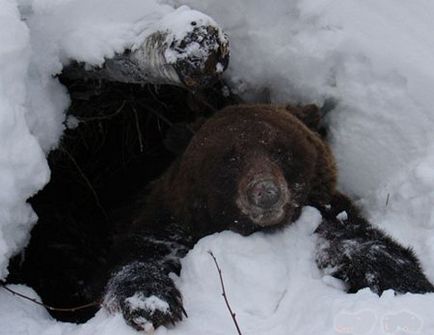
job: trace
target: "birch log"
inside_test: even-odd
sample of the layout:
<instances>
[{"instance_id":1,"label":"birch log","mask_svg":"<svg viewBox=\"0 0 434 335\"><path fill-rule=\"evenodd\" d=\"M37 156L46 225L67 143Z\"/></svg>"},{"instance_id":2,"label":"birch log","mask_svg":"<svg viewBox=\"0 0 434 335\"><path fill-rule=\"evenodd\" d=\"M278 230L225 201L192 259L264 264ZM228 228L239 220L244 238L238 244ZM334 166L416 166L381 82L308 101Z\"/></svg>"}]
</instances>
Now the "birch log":
<instances>
[{"instance_id":1,"label":"birch log","mask_svg":"<svg viewBox=\"0 0 434 335\"><path fill-rule=\"evenodd\" d=\"M229 44L228 39L219 26L210 18L204 14L194 11L194 15L186 15L185 11L181 11L177 17L177 11L170 17L163 20L156 25L155 31L147 34L142 43L127 49L111 58L105 60L102 66L93 66L80 62L73 62L64 68L63 75L73 79L81 78L98 79L128 83L139 83L168 84L186 87L193 90L200 87L205 87L219 78L228 65L229 59Z\"/></svg>"}]
</instances>

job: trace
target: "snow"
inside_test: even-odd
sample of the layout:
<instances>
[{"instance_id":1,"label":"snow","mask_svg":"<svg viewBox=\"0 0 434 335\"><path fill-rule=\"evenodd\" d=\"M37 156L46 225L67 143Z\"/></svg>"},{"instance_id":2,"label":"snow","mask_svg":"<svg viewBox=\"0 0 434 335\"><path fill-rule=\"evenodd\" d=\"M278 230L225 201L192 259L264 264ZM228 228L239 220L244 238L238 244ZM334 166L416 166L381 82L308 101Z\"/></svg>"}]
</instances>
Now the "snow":
<instances>
[{"instance_id":1,"label":"snow","mask_svg":"<svg viewBox=\"0 0 434 335\"><path fill-rule=\"evenodd\" d=\"M56 146L64 129L65 111L69 101L66 91L53 76L73 58L95 66L127 47L135 48L154 27L169 26L178 34L185 34L188 27L170 18L175 6L187 5L212 16L229 35L231 43L231 63L226 75L232 86L249 101L312 103L322 104L327 100L336 101L336 107L327 116L332 146L338 161L340 188L358 199L369 219L404 244L413 247L430 279L434 281L434 121L432 88L434 84L434 44L433 31L434 2L427 0L340 1L326 0L271 0L264 6L264 1L158 0L21 0L17 2L13 0L0 0L0 216L0 278L6 278L8 259L24 247L37 216L25 201L46 184L50 176L45 155ZM227 232L206 237L184 258L181 276L175 280L183 295L189 317L172 329L158 328L155 334L228 334L236 332L223 300L217 272L208 251L212 250L222 269L229 300L244 334L402 334L433 333L433 294L395 296L388 290L380 298L366 289L352 295L344 293L342 283L317 271L313 259L315 237L312 233L320 215L313 208L306 208L298 221L278 234L255 234L247 238ZM95 334L136 334L124 322L120 315L107 315L103 310L83 326L54 321L42 308L0 290L0 334L76 335ZM196 21L199 14L183 6L177 10ZM14 286L20 291L34 296L30 288ZM72 118L67 123L68 128L76 125Z\"/></svg>"},{"instance_id":2,"label":"snow","mask_svg":"<svg viewBox=\"0 0 434 335\"><path fill-rule=\"evenodd\" d=\"M346 211L343 211L339 213L336 217L337 219L341 221L345 221L348 220L348 215Z\"/></svg>"},{"instance_id":3,"label":"snow","mask_svg":"<svg viewBox=\"0 0 434 335\"><path fill-rule=\"evenodd\" d=\"M168 26L174 33L174 38L179 41L183 40L183 39L189 31L195 27L211 25L212 26L217 26L217 24L214 20L209 17L198 11L192 10L187 6L180 6L174 11L169 14L165 15L158 24L158 30L165 30ZM174 59L168 59L168 63L174 62ZM225 36L219 36L221 40L225 40ZM194 51L198 52L201 50L196 50Z\"/></svg>"},{"instance_id":4,"label":"snow","mask_svg":"<svg viewBox=\"0 0 434 335\"><path fill-rule=\"evenodd\" d=\"M26 121L27 111L25 106L27 97L26 91L27 75L30 60L29 31L25 24L20 21L18 10L12 1L0 1L0 143L1 147L0 154L0 278L4 278L7 274L7 260L24 246L28 239L28 233L31 227L36 221L36 215L25 201L48 181L49 171L43 152L36 138L32 134Z\"/></svg>"},{"instance_id":5,"label":"snow","mask_svg":"<svg viewBox=\"0 0 434 335\"><path fill-rule=\"evenodd\" d=\"M192 21L198 26L205 24L216 26L216 22L206 15L184 6L175 9L156 0L132 0L118 1L94 0L90 1L76 0L61 0L57 1L36 0L24 7L24 15L32 35L32 45L35 52L33 61L41 68L43 73L54 74L59 73L64 65L73 60L84 62L88 65L101 66L106 58L110 58L126 49L135 50L140 48L147 37L158 31L167 33L166 39L168 46L174 41L181 41L187 34L193 30ZM177 54L172 50L172 54L166 56L169 63L176 61ZM191 53L198 52L198 50L189 50L179 56L186 57Z\"/></svg>"},{"instance_id":6,"label":"snow","mask_svg":"<svg viewBox=\"0 0 434 335\"><path fill-rule=\"evenodd\" d=\"M156 310L164 312L166 312L170 309L168 303L153 295L148 297L146 297L142 294L141 293L137 293L132 296L126 299L127 304L129 304L132 310L133 309L146 309L152 311L150 312L155 312Z\"/></svg>"},{"instance_id":7,"label":"snow","mask_svg":"<svg viewBox=\"0 0 434 335\"><path fill-rule=\"evenodd\" d=\"M406 245L411 246L419 257L426 272L429 278L433 281L434 275L434 210L433 206L434 202L434 147L427 147L427 154L409 163L407 167L401 171L386 185L377 191L373 199L364 200L366 208L371 208L370 217L370 221L379 223L394 237L402 242Z\"/></svg>"}]
</instances>

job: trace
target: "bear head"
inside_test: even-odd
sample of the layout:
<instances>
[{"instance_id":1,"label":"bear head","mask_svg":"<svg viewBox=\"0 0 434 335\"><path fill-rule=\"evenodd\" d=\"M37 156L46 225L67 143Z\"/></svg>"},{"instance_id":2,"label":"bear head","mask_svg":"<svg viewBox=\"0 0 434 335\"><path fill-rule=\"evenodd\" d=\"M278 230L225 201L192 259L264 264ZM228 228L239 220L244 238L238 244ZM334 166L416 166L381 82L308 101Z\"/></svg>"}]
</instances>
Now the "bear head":
<instances>
[{"instance_id":1,"label":"bear head","mask_svg":"<svg viewBox=\"0 0 434 335\"><path fill-rule=\"evenodd\" d=\"M153 211L157 205L173 220L187 225L195 235L200 236L228 229L247 235L259 230L270 230L292 221L298 217L302 206L310 204L327 204L335 190L336 178L335 161L328 146L316 131L319 121L319 109L313 105L298 107L267 105L234 105L219 111L199 128L180 157L159 180L154 183L148 210Z\"/></svg>"}]
</instances>

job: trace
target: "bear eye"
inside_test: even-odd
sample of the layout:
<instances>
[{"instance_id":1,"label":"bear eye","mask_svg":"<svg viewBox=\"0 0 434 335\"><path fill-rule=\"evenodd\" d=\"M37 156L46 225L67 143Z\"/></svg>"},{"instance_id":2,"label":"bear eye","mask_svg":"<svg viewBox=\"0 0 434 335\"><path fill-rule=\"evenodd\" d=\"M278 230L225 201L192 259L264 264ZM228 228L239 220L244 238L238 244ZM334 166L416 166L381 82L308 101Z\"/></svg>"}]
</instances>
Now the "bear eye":
<instances>
[{"instance_id":1,"label":"bear eye","mask_svg":"<svg viewBox=\"0 0 434 335\"><path fill-rule=\"evenodd\" d=\"M227 152L223 157L224 162L228 164L233 165L239 163L242 159L241 154L234 149L236 148L233 148Z\"/></svg>"},{"instance_id":2,"label":"bear eye","mask_svg":"<svg viewBox=\"0 0 434 335\"><path fill-rule=\"evenodd\" d=\"M286 149L280 148L276 148L272 153L272 158L273 162L286 164L292 160L292 154Z\"/></svg>"}]
</instances>

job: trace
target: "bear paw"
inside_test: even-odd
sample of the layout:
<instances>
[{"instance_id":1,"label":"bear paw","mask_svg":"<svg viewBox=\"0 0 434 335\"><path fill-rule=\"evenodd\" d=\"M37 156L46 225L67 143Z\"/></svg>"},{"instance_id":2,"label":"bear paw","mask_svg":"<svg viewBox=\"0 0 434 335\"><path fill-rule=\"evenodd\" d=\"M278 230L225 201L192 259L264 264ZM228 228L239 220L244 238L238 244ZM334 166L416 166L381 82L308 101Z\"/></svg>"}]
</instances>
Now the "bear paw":
<instances>
[{"instance_id":1,"label":"bear paw","mask_svg":"<svg viewBox=\"0 0 434 335\"><path fill-rule=\"evenodd\" d=\"M144 263L136 262L125 266L118 272L112 276L107 285L103 305L109 312L121 312L127 324L138 330L142 330L149 331L162 325L164 326L172 324L182 320L183 314L186 315L185 311L183 307L181 294L167 274L160 272L160 267Z\"/></svg>"},{"instance_id":2,"label":"bear paw","mask_svg":"<svg viewBox=\"0 0 434 335\"><path fill-rule=\"evenodd\" d=\"M165 297L158 297L154 295L146 296L140 292L135 293L134 295L123 300L120 305L123 316L127 324L138 330L143 330L148 331L162 325L173 324L182 320L183 310L182 302L180 294L176 289L169 296Z\"/></svg>"}]
</instances>

